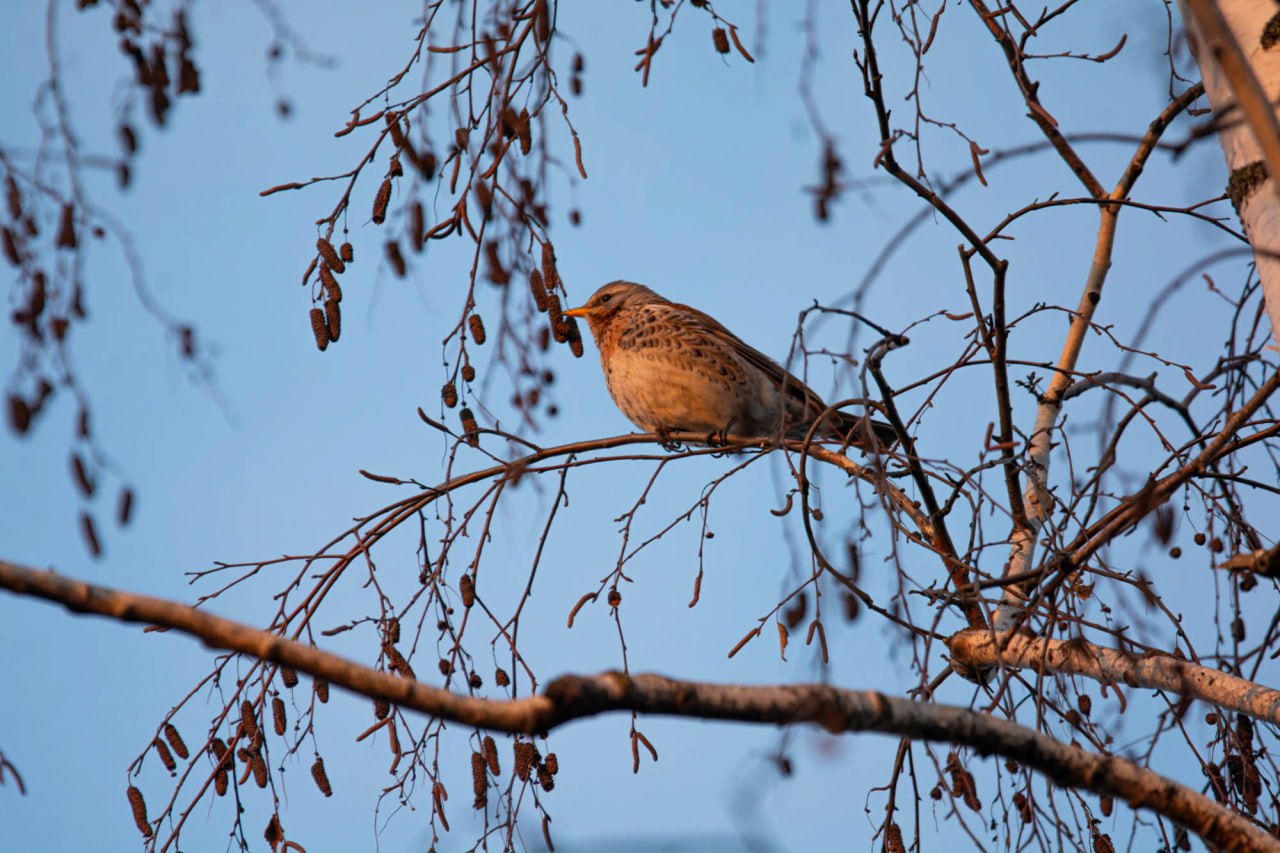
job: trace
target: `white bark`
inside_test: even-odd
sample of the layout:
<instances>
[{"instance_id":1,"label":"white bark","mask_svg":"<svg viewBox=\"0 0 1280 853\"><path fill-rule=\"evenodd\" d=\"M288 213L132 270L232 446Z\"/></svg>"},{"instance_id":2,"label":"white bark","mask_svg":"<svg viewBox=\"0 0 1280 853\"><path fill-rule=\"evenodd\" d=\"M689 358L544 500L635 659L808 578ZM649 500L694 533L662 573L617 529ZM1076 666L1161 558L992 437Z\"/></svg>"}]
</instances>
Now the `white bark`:
<instances>
[{"instance_id":1,"label":"white bark","mask_svg":"<svg viewBox=\"0 0 1280 853\"><path fill-rule=\"evenodd\" d=\"M1280 136L1275 118L1280 94L1280 8L1274 0L1177 0L1191 50L1198 63L1208 97L1218 124L1218 134L1231 176L1229 187L1253 250L1274 335L1280 328L1280 187L1274 177L1280 170Z\"/></svg>"}]
</instances>

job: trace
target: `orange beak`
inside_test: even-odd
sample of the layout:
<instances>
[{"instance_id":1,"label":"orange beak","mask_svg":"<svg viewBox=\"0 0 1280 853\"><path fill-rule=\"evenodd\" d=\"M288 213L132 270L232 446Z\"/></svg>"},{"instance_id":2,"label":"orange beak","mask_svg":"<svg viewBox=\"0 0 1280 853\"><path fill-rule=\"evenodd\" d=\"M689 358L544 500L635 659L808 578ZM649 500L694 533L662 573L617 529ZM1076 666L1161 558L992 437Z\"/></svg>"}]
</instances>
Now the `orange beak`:
<instances>
[{"instance_id":1,"label":"orange beak","mask_svg":"<svg viewBox=\"0 0 1280 853\"><path fill-rule=\"evenodd\" d=\"M565 316L576 317L581 317L585 318L589 316L590 310L586 305L562 311Z\"/></svg>"}]
</instances>

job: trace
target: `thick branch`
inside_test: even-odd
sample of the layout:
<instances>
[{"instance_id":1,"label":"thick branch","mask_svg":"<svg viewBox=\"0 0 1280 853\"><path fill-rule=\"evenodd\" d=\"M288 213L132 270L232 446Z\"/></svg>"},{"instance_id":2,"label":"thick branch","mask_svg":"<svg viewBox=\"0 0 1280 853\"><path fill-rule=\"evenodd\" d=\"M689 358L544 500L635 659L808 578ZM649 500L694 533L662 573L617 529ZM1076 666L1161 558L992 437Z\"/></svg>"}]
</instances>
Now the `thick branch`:
<instances>
[{"instance_id":1,"label":"thick branch","mask_svg":"<svg viewBox=\"0 0 1280 853\"><path fill-rule=\"evenodd\" d=\"M1012 633L994 634L987 630L967 629L956 634L948 642L952 657L974 668L1006 667L1031 669L1039 672L1079 675L1107 684L1122 684L1130 688L1163 690L1182 697L1201 700L1274 724L1280 724L1280 691L1210 668L1167 655L1138 656L1118 650L1104 648L1082 641L1064 641Z\"/></svg>"},{"instance_id":2,"label":"thick branch","mask_svg":"<svg viewBox=\"0 0 1280 853\"><path fill-rule=\"evenodd\" d=\"M471 698L377 671L342 658L176 602L127 593L0 561L0 585L18 594L44 598L76 611L181 630L211 645L291 667L363 695L466 724L510 732L538 733L580 718L616 711L777 724L813 722L833 732L874 731L968 746L983 754L998 754L1039 770L1055 783L1124 799L1135 808L1149 808L1201 835L1209 844L1232 851L1280 850L1280 843L1247 820L1188 788L1124 759L1090 753L1009 721L968 710L819 685L741 686L679 681L658 675L609 673L589 677L565 676L551 682L542 696L508 701Z\"/></svg>"}]
</instances>

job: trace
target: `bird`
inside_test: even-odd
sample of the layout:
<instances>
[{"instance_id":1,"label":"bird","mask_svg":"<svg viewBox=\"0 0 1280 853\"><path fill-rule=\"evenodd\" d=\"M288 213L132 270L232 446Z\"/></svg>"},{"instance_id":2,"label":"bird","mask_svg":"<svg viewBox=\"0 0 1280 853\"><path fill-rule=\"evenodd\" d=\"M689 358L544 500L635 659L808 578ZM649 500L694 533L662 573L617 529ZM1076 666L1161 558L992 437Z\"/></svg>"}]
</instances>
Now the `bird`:
<instances>
[{"instance_id":1,"label":"bird","mask_svg":"<svg viewBox=\"0 0 1280 853\"><path fill-rule=\"evenodd\" d=\"M728 435L750 438L804 439L817 418L828 408L819 395L773 360L740 339L711 316L690 306L670 301L644 285L618 279L599 288L582 306L565 311L564 315L584 319L598 348L608 390L620 411L641 430L658 434L666 446L672 443L666 437L677 431L707 434L707 444L723 444ZM815 432L815 438L842 440L865 450L872 447L868 427L880 449L888 450L897 440L890 424L837 410L829 412Z\"/></svg>"}]
</instances>

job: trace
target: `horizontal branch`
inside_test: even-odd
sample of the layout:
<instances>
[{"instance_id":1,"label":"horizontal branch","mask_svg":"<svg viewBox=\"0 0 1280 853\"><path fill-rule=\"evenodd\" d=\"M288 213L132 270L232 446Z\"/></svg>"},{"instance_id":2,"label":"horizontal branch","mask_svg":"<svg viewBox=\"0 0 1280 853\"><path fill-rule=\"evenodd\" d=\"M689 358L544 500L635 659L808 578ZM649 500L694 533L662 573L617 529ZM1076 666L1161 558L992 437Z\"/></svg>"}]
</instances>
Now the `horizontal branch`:
<instances>
[{"instance_id":1,"label":"horizontal branch","mask_svg":"<svg viewBox=\"0 0 1280 853\"><path fill-rule=\"evenodd\" d=\"M1208 702L1272 724L1280 724L1280 692L1251 681L1168 655L1136 655L1079 641L1035 637L1019 633L997 635L987 630L962 630L949 639L948 645L953 658L967 666L982 669L999 666L1053 673L1080 675L1105 684L1122 684L1131 688L1164 690L1179 696Z\"/></svg>"},{"instance_id":2,"label":"horizontal branch","mask_svg":"<svg viewBox=\"0 0 1280 853\"><path fill-rule=\"evenodd\" d=\"M1123 799L1133 807L1150 809L1201 835L1211 845L1231 851L1280 850L1280 843L1254 824L1191 789L1122 758L1091 753L1012 722L968 710L819 685L747 686L686 682L648 673L631 677L616 672L584 677L566 676L549 683L543 695L519 700L493 700L468 697L368 668L337 656L176 602L119 591L0 561L0 586L20 595L44 598L77 613L94 613L123 621L145 623L182 631L213 647L239 652L306 673L354 692L464 724L509 732L539 733L576 719L617 711L774 724L815 723L832 732L872 731L967 746L982 754L997 754L1036 769L1057 784Z\"/></svg>"}]
</instances>

